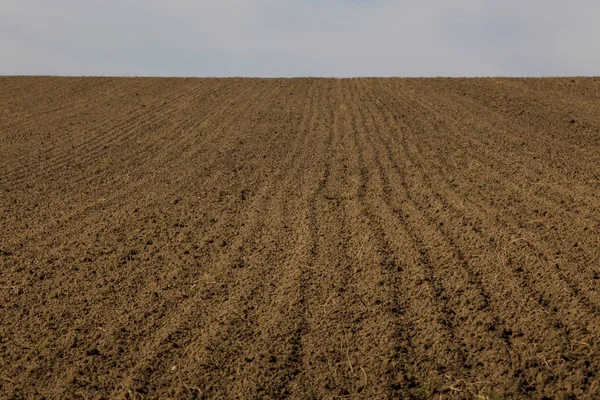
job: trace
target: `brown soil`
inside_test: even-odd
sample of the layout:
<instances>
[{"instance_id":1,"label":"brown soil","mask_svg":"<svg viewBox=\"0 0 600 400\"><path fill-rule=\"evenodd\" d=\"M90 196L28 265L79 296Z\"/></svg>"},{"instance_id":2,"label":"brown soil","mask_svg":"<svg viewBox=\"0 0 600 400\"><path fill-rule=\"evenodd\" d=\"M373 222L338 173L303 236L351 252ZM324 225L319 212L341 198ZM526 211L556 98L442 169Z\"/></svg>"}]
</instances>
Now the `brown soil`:
<instances>
[{"instance_id":1,"label":"brown soil","mask_svg":"<svg viewBox=\"0 0 600 400\"><path fill-rule=\"evenodd\" d=\"M0 77L0 397L5 398L442 398L586 398L600 394L600 79L173 79Z\"/></svg>"}]
</instances>

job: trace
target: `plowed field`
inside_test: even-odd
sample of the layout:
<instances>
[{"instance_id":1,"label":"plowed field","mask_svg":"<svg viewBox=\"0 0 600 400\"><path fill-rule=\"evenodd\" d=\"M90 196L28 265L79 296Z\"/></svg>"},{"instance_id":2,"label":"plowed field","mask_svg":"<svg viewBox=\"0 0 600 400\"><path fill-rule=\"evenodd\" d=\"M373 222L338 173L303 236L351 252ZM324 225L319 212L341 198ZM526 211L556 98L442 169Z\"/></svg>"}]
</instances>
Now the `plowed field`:
<instances>
[{"instance_id":1,"label":"plowed field","mask_svg":"<svg viewBox=\"0 0 600 400\"><path fill-rule=\"evenodd\" d=\"M600 394L600 79L201 79L0 77L0 398L294 398L586 398Z\"/></svg>"}]
</instances>

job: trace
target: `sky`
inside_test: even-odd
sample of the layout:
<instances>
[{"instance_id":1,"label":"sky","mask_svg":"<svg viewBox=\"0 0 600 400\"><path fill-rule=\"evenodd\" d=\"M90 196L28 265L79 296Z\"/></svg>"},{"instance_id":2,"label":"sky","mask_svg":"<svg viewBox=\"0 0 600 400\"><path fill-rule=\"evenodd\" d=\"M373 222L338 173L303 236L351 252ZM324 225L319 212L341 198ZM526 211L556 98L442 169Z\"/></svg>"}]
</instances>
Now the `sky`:
<instances>
[{"instance_id":1,"label":"sky","mask_svg":"<svg viewBox=\"0 0 600 400\"><path fill-rule=\"evenodd\" d=\"M596 0L326 0L162 0L0 0L0 75L235 76L282 77L299 76L579 76L600 74L600 1Z\"/></svg>"}]
</instances>

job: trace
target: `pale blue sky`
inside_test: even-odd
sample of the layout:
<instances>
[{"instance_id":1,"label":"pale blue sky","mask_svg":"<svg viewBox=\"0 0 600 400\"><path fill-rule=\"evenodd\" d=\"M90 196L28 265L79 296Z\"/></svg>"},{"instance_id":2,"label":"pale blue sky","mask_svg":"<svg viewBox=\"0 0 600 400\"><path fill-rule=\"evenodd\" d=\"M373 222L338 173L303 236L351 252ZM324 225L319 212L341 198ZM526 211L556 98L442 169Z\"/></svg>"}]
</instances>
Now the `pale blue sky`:
<instances>
[{"instance_id":1,"label":"pale blue sky","mask_svg":"<svg viewBox=\"0 0 600 400\"><path fill-rule=\"evenodd\" d=\"M499 76L600 75L600 0L509 0L500 1L453 0L305 0L174 0L168 1L130 0L0 0L0 74L206 76Z\"/></svg>"}]
</instances>

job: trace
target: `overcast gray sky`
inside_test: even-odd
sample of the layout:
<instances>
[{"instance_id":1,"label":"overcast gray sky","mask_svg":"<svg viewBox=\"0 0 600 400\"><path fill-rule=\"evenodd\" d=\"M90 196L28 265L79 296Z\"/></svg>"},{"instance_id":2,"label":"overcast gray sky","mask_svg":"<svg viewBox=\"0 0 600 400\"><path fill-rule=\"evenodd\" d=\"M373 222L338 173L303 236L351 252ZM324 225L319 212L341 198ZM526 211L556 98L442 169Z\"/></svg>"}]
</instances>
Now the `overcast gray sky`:
<instances>
[{"instance_id":1,"label":"overcast gray sky","mask_svg":"<svg viewBox=\"0 0 600 400\"><path fill-rule=\"evenodd\" d=\"M396 0L196 0L0 0L0 74L208 76L499 76L600 75L600 0Z\"/></svg>"}]
</instances>

